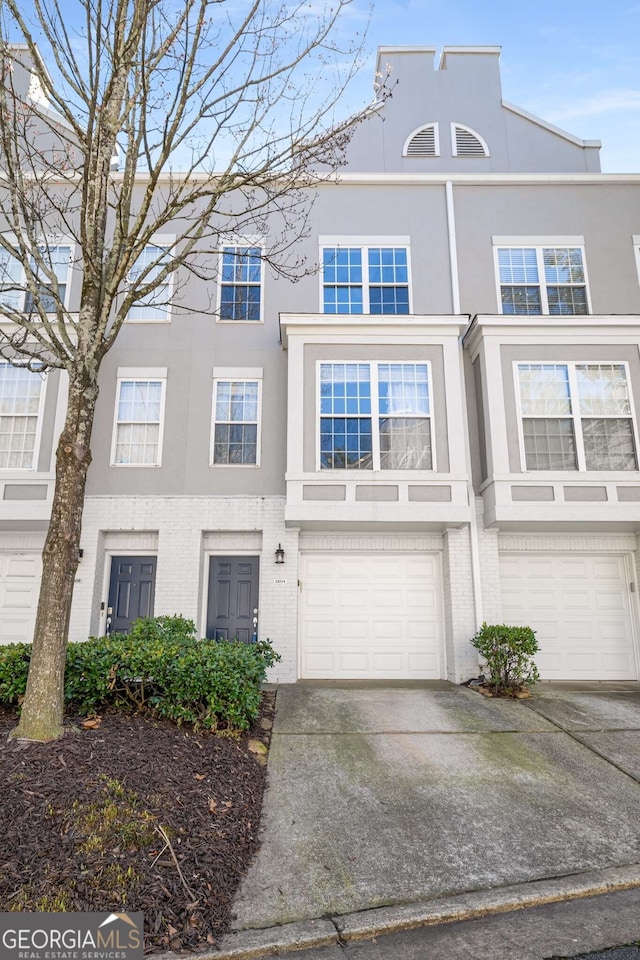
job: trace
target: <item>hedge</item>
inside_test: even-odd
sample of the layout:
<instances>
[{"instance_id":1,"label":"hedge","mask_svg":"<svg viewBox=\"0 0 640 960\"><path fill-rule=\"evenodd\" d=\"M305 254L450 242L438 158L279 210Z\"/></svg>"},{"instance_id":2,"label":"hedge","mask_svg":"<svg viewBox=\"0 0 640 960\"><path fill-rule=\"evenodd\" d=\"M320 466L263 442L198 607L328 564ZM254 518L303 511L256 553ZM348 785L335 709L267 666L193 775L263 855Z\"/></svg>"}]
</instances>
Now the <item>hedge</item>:
<instances>
[{"instance_id":1,"label":"hedge","mask_svg":"<svg viewBox=\"0 0 640 960\"><path fill-rule=\"evenodd\" d=\"M221 726L246 730L258 714L263 682L268 668L280 659L268 640L251 644L196 638L194 622L179 616L141 619L134 623L130 634L96 638L68 644L65 677L65 702L69 709L86 715L108 707L148 710L179 723L191 723L197 728L215 729ZM31 644L12 644L0 648L0 703L19 704L24 695L31 652Z\"/></svg>"}]
</instances>

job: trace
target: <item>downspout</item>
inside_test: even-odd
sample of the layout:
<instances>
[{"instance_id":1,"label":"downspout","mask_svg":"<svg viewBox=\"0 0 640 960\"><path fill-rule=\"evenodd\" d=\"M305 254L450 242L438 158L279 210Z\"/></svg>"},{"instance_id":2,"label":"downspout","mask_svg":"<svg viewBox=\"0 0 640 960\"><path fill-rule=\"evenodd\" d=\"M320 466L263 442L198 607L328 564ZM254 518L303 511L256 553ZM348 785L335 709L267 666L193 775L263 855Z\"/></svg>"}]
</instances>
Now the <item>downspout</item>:
<instances>
[{"instance_id":1,"label":"downspout","mask_svg":"<svg viewBox=\"0 0 640 960\"><path fill-rule=\"evenodd\" d=\"M468 503L471 509L470 528L470 537L472 580L476 629L479 629L483 621L480 552L477 525L475 492L473 488L471 469L471 456L469 430L464 429L465 454L468 475L467 486ZM453 190L452 181L446 181L445 186L450 265L452 308L453 315L461 314L457 246ZM460 379L462 398L462 408L466 417L467 409L467 402L465 382L463 336L460 336L459 343Z\"/></svg>"}]
</instances>

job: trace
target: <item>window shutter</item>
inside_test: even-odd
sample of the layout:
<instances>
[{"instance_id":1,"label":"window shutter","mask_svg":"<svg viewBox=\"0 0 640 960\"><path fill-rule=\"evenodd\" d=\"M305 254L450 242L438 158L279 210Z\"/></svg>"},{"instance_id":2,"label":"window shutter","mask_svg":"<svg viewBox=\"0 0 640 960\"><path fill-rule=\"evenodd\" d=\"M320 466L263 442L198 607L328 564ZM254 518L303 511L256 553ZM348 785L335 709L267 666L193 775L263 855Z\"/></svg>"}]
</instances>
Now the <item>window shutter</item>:
<instances>
[{"instance_id":1,"label":"window shutter","mask_svg":"<svg viewBox=\"0 0 640 960\"><path fill-rule=\"evenodd\" d=\"M461 125L454 125L455 148L454 155L462 157L483 157L488 156L488 151L484 143L478 134L468 128Z\"/></svg>"},{"instance_id":2,"label":"window shutter","mask_svg":"<svg viewBox=\"0 0 640 960\"><path fill-rule=\"evenodd\" d=\"M439 156L439 147L436 128L438 124L432 123L419 128L405 144L403 155L409 157L434 157Z\"/></svg>"}]
</instances>

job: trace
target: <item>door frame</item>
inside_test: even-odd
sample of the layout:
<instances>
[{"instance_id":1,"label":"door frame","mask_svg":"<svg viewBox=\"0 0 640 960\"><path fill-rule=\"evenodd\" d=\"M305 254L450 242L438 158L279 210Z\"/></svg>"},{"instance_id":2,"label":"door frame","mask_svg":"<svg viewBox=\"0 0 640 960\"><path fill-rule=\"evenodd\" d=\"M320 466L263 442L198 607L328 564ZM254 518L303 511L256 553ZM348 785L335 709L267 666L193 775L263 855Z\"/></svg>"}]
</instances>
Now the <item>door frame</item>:
<instances>
[{"instance_id":1,"label":"door frame","mask_svg":"<svg viewBox=\"0 0 640 960\"><path fill-rule=\"evenodd\" d=\"M102 594L100 603L105 605L99 612L99 636L104 636L106 627L108 601L113 557L118 556L125 556L154 557L158 561L160 552L146 549L141 550L133 548L121 549L108 548L104 550L104 564ZM156 568L156 578L157 576L157 566Z\"/></svg>"},{"instance_id":2,"label":"door frame","mask_svg":"<svg viewBox=\"0 0 640 960\"><path fill-rule=\"evenodd\" d=\"M258 585L258 635L260 635L260 607L263 585L262 580L263 570L262 549L219 549L207 547L203 553L203 567L201 579L202 593L200 608L200 627L199 632L203 638L206 634L208 607L208 593L210 562L212 557L219 556L240 557L245 556L259 558Z\"/></svg>"}]
</instances>

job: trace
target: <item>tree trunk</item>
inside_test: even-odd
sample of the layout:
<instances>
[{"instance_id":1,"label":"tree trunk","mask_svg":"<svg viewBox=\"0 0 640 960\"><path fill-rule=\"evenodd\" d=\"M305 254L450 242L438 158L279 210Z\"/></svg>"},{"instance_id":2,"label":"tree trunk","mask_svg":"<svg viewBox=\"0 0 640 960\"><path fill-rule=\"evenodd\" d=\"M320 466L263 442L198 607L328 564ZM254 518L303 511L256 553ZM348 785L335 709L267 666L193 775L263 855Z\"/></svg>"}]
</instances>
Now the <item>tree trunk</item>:
<instances>
[{"instance_id":1,"label":"tree trunk","mask_svg":"<svg viewBox=\"0 0 640 960\"><path fill-rule=\"evenodd\" d=\"M43 552L43 570L28 680L19 725L11 732L14 737L40 741L53 740L63 735L64 675L69 622L80 540L87 470L91 461L90 442L95 406L98 394L97 377L84 370L70 380L67 412L56 455L56 479L50 524Z\"/></svg>"}]
</instances>

